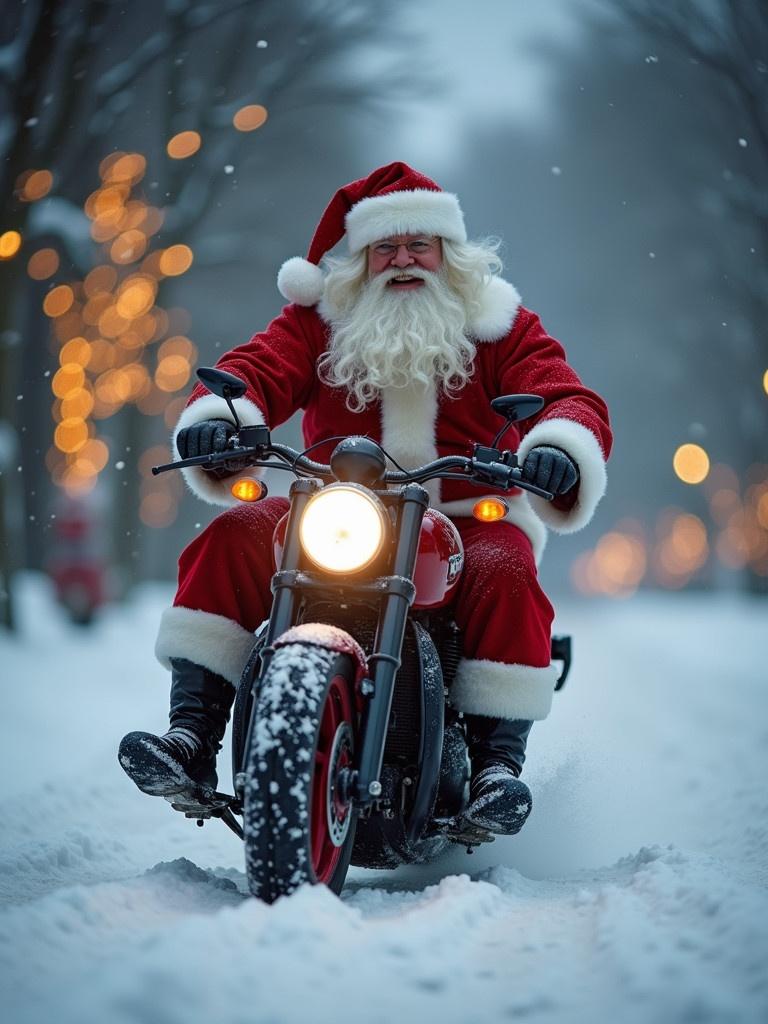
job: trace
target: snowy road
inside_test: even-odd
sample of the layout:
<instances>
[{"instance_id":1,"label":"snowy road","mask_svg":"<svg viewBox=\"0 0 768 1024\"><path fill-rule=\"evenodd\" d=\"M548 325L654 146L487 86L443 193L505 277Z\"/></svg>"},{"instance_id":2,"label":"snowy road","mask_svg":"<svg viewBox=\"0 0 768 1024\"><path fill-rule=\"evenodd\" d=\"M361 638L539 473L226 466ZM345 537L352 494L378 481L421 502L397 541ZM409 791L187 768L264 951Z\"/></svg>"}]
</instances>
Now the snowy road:
<instances>
[{"instance_id":1,"label":"snowy road","mask_svg":"<svg viewBox=\"0 0 768 1024\"><path fill-rule=\"evenodd\" d=\"M120 735L131 728L163 728L167 680L151 654L156 621L168 592L151 588L126 608L112 610L91 633L69 629L33 578L23 593L24 628L19 638L0 637L3 711L0 726L0 1003L5 1021L68 1024L276 1024L305 1021L535 1022L764 1021L768 1018L768 675L763 659L768 611L765 602L698 596L668 596L561 608L559 627L573 631L577 644L574 672L550 719L533 730L527 774L536 805L524 833L469 856L459 850L442 864L390 874L353 871L341 902L320 889L304 890L270 908L246 897L239 842L216 822L200 829L134 789L117 766L115 751Z\"/></svg>"}]
</instances>

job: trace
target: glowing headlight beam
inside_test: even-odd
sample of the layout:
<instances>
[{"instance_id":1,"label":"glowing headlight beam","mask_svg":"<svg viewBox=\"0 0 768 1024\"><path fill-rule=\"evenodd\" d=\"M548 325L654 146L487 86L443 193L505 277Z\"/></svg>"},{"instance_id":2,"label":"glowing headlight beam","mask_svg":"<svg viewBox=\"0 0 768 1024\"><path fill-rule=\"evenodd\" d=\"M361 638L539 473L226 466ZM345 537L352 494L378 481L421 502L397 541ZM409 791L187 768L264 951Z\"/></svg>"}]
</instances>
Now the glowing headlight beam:
<instances>
[{"instance_id":1,"label":"glowing headlight beam","mask_svg":"<svg viewBox=\"0 0 768 1024\"><path fill-rule=\"evenodd\" d=\"M359 571L369 565L380 552L384 542L386 515L381 504L375 497L360 489L347 485L330 485L314 496L306 506L300 525L300 540L305 553L320 568L331 573L339 573Z\"/></svg>"}]
</instances>

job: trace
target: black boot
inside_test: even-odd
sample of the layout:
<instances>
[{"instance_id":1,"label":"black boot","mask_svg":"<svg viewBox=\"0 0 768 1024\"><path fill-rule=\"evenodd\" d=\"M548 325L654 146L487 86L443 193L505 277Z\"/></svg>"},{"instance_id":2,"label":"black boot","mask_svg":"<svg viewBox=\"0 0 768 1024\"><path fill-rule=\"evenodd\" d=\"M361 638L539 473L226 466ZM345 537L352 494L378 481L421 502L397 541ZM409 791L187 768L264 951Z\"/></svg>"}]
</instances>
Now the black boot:
<instances>
[{"instance_id":1,"label":"black boot","mask_svg":"<svg viewBox=\"0 0 768 1024\"><path fill-rule=\"evenodd\" d=\"M469 805L464 817L474 825L496 834L515 835L523 826L532 808L532 798L528 786L519 779L525 757L526 742L532 725L532 721L496 719L474 715L466 715L467 731L472 770Z\"/></svg>"},{"instance_id":2,"label":"black boot","mask_svg":"<svg viewBox=\"0 0 768 1024\"><path fill-rule=\"evenodd\" d=\"M234 687L220 676L187 660L171 658L172 676L170 699L170 729L163 737L141 731L127 734L120 743L119 760L122 767L140 789L149 795L168 796L199 790L215 790L217 786L216 757L224 735L235 693Z\"/></svg>"}]
</instances>

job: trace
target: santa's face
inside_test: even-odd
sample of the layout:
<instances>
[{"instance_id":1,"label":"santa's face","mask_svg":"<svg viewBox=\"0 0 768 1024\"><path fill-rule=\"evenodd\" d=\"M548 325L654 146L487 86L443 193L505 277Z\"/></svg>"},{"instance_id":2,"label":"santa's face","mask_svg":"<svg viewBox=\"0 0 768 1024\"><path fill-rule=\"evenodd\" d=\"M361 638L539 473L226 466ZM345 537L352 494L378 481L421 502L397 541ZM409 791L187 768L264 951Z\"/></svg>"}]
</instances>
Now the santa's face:
<instances>
[{"instance_id":1,"label":"santa's face","mask_svg":"<svg viewBox=\"0 0 768 1024\"><path fill-rule=\"evenodd\" d=\"M329 348L319 360L321 379L332 386L347 388L349 408L360 409L386 389L443 387L453 391L469 379L476 346L466 334L469 309L462 293L450 283L440 239L414 235L387 238L370 246L366 254L367 268L356 258L338 265L326 278L324 315L332 328Z\"/></svg>"},{"instance_id":2,"label":"santa's face","mask_svg":"<svg viewBox=\"0 0 768 1024\"><path fill-rule=\"evenodd\" d=\"M418 272L436 272L442 265L442 247L440 238L421 235L401 235L379 240L368 247L368 273L370 278L386 272L390 277L386 288L399 291L415 290L424 287L424 279ZM416 274L411 275L410 270L417 270Z\"/></svg>"}]
</instances>

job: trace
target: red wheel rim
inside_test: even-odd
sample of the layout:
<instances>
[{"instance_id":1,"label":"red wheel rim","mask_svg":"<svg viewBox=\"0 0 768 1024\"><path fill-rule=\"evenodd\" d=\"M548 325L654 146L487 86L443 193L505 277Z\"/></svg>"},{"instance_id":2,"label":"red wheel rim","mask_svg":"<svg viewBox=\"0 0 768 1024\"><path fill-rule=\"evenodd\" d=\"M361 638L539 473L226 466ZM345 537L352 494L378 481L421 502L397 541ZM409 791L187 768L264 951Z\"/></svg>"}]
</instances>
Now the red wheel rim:
<instances>
[{"instance_id":1,"label":"red wheel rim","mask_svg":"<svg viewBox=\"0 0 768 1024\"><path fill-rule=\"evenodd\" d=\"M341 770L351 768L352 758L352 730L354 710L350 685L343 675L336 675L331 681L325 698L315 755L315 768L313 776L310 827L312 868L317 881L326 885L330 882L341 857L343 841L349 826L350 804L343 801L339 792L338 781Z\"/></svg>"}]
</instances>

